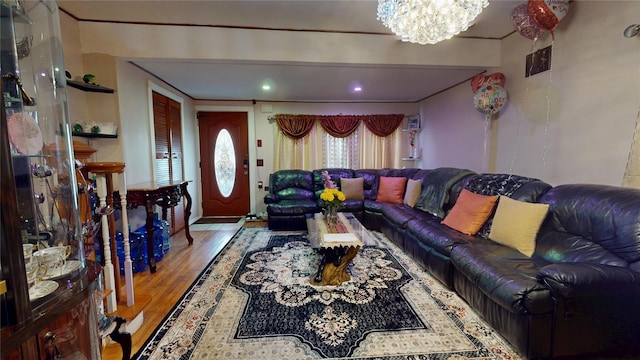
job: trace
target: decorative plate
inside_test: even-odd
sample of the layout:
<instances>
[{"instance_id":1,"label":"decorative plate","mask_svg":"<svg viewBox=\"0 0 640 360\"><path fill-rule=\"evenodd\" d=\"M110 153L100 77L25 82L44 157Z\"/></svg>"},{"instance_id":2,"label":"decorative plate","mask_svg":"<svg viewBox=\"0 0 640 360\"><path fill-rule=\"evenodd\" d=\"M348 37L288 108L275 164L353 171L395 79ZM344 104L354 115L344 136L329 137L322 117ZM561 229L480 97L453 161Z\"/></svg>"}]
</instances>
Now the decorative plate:
<instances>
[{"instance_id":1,"label":"decorative plate","mask_svg":"<svg viewBox=\"0 0 640 360\"><path fill-rule=\"evenodd\" d=\"M48 280L44 280L37 283L29 289L29 297L30 301L33 301L49 295L55 291L59 286L58 282Z\"/></svg>"},{"instance_id":2,"label":"decorative plate","mask_svg":"<svg viewBox=\"0 0 640 360\"><path fill-rule=\"evenodd\" d=\"M51 273L47 272L43 279L46 280L58 279L80 268L80 261L74 260L68 260L63 267L55 270L51 270Z\"/></svg>"},{"instance_id":3,"label":"decorative plate","mask_svg":"<svg viewBox=\"0 0 640 360\"><path fill-rule=\"evenodd\" d=\"M43 148L43 136L39 126L33 118L28 113L15 113L8 117L8 133L10 142L18 152L23 155L36 155Z\"/></svg>"}]
</instances>

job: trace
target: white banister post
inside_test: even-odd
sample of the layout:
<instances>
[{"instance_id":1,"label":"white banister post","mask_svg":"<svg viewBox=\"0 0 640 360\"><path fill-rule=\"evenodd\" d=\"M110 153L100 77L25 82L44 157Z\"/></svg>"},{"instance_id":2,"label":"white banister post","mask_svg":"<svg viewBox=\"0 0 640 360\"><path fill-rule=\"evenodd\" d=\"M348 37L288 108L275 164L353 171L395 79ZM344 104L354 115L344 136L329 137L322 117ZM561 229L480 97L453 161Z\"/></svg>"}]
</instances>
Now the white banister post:
<instances>
[{"instance_id":1,"label":"white banister post","mask_svg":"<svg viewBox=\"0 0 640 360\"><path fill-rule=\"evenodd\" d=\"M108 215L104 214L101 217L101 225L103 245L103 254L105 266L103 270L105 277L105 290L110 291L106 298L107 302L107 312L112 313L117 310L117 306L114 271L114 266L112 262L110 244L110 239ZM103 174L97 174L97 189L100 202L100 209L107 207L106 199L107 195L105 175Z\"/></svg>"},{"instance_id":2,"label":"white banister post","mask_svg":"<svg viewBox=\"0 0 640 360\"><path fill-rule=\"evenodd\" d=\"M124 262L125 282L127 302L127 306L133 306L135 302L134 295L133 270L130 252L130 246L129 233L130 233L128 221L126 191L126 180L123 171L119 177L119 182L121 205L121 218L123 238L124 255L125 257Z\"/></svg>"}]
</instances>

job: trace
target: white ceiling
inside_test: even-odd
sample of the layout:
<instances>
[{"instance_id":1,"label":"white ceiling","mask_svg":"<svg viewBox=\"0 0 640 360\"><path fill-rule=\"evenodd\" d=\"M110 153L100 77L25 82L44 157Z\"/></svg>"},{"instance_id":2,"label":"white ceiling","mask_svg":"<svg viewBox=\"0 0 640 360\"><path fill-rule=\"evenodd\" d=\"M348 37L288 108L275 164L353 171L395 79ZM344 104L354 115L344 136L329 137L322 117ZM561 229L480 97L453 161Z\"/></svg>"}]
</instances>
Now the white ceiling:
<instances>
[{"instance_id":1,"label":"white ceiling","mask_svg":"<svg viewBox=\"0 0 640 360\"><path fill-rule=\"evenodd\" d=\"M165 59L129 59L134 63L194 99L205 100L312 101L415 102L460 83L483 71L482 67L449 68L422 66L357 65L335 64L202 60L185 59L180 61ZM260 1L174 0L170 1L152 0L118 1L90 0L58 0L62 10L80 21L97 21L160 24L176 24L268 29L278 29L323 32L386 34L392 33L376 19L377 0L330 0ZM493 0L469 30L458 37L501 39L514 31L510 19L512 8L525 1ZM264 93L256 82L267 77L275 87ZM366 90L358 94L350 90L357 84Z\"/></svg>"}]
</instances>

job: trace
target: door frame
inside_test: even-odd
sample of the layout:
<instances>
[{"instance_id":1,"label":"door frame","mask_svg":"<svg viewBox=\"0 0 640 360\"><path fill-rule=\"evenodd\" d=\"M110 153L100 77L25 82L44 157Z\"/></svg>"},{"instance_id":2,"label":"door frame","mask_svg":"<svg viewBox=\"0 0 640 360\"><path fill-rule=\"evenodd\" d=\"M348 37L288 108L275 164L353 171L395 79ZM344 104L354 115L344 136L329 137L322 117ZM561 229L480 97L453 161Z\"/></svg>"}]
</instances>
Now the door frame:
<instances>
[{"instance_id":1,"label":"door frame","mask_svg":"<svg viewBox=\"0 0 640 360\"><path fill-rule=\"evenodd\" d=\"M198 112L243 112L247 114L248 130L249 173L249 177L250 213L256 213L256 199L257 193L256 178L257 166L256 161L257 153L256 144L255 123L254 110L253 106L226 106L204 105L196 105L194 117L196 120L196 133L197 137L196 142L197 149L200 149L199 126L197 115ZM198 189L200 199L202 199L202 184L201 171L197 171ZM200 210L201 215L203 212L201 201L198 205ZM200 163L200 151L197 152L198 163Z\"/></svg>"}]
</instances>

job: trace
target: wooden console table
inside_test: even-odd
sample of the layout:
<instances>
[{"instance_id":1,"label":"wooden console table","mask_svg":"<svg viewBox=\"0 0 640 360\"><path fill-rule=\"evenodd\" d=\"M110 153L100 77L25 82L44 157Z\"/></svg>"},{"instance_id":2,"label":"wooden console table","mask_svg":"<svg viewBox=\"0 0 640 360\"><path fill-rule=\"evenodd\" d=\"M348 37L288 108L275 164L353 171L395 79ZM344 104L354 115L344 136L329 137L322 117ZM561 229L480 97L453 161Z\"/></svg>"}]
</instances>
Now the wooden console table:
<instances>
[{"instance_id":1,"label":"wooden console table","mask_svg":"<svg viewBox=\"0 0 640 360\"><path fill-rule=\"evenodd\" d=\"M147 247L149 268L151 273L156 273L156 264L154 255L153 240L153 216L156 205L162 207L162 219L167 221L167 210L172 207L176 206L184 195L186 200L184 216L185 220L185 233L190 246L194 242L189 230L189 218L191 214L191 204L192 200L187 190L187 186L190 181L165 182L153 182L140 183L129 185L127 189L127 208L134 209L141 205L145 206L146 212Z\"/></svg>"}]
</instances>

